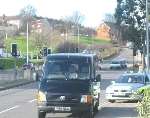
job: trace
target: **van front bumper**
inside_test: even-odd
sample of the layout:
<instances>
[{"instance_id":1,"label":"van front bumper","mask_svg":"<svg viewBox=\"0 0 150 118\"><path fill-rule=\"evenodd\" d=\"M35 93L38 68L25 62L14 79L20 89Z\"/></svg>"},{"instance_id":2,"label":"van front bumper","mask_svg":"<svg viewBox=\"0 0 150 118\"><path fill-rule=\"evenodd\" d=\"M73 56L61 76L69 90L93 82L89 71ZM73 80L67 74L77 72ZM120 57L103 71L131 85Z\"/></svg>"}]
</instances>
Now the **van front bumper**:
<instances>
[{"instance_id":1,"label":"van front bumper","mask_svg":"<svg viewBox=\"0 0 150 118\"><path fill-rule=\"evenodd\" d=\"M38 111L41 112L52 113L50 112L55 113L75 113L80 112L89 111L91 107L91 105L80 103L60 103L62 104L58 103L53 103L49 104L48 102L48 104L44 103L40 103L39 105L38 103Z\"/></svg>"},{"instance_id":2,"label":"van front bumper","mask_svg":"<svg viewBox=\"0 0 150 118\"><path fill-rule=\"evenodd\" d=\"M108 93L107 92L105 96L107 100L141 100L142 98L142 96L140 95L135 94L131 93L130 93L127 95L122 96L124 95L117 95Z\"/></svg>"}]
</instances>

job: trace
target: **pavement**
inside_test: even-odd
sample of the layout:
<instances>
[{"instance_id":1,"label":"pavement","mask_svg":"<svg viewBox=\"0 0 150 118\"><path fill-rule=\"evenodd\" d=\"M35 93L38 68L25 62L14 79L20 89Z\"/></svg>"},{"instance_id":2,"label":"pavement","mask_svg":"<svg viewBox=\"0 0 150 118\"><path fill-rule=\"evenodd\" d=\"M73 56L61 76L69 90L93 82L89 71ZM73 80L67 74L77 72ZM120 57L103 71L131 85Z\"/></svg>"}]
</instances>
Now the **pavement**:
<instances>
[{"instance_id":1,"label":"pavement","mask_svg":"<svg viewBox=\"0 0 150 118\"><path fill-rule=\"evenodd\" d=\"M16 75L14 70L4 70L0 71L0 91L16 87L21 86L34 82L34 80L32 78L32 72L30 70L24 71L20 69L21 70L17 70L17 74Z\"/></svg>"},{"instance_id":2,"label":"pavement","mask_svg":"<svg viewBox=\"0 0 150 118\"><path fill-rule=\"evenodd\" d=\"M35 81L33 80L22 79L19 79L15 80L10 80L12 81L8 80L0 80L0 91L12 88L25 85L31 83Z\"/></svg>"},{"instance_id":3,"label":"pavement","mask_svg":"<svg viewBox=\"0 0 150 118\"><path fill-rule=\"evenodd\" d=\"M23 74L18 77L16 78L18 79L13 79L15 78L13 74L12 70L4 70L0 72L0 91L16 87L25 85L31 83L36 82L32 79L28 79L28 77L26 78L21 76L25 76ZM112 58L118 54L114 54L112 55L107 56L109 57L105 57L105 59ZM21 74L20 71L19 74Z\"/></svg>"}]
</instances>

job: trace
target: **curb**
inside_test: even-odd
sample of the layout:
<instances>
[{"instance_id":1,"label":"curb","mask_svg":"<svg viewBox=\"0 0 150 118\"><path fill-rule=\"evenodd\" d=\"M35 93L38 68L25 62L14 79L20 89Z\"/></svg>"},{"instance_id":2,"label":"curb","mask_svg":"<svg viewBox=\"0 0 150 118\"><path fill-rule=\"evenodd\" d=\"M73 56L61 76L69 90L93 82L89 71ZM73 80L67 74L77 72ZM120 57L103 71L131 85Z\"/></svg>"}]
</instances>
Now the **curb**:
<instances>
[{"instance_id":1,"label":"curb","mask_svg":"<svg viewBox=\"0 0 150 118\"><path fill-rule=\"evenodd\" d=\"M9 89L21 86L29 84L34 82L36 81L33 80L26 82L14 85L10 85L10 86L0 88L0 91Z\"/></svg>"}]
</instances>

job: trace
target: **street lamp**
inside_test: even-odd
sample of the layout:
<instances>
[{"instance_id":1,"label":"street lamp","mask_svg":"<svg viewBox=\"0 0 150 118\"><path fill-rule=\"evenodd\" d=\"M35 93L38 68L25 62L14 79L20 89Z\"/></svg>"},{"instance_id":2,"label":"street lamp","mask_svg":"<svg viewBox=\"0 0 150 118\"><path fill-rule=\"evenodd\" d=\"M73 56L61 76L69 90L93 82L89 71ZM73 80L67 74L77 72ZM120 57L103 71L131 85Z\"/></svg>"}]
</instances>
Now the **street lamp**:
<instances>
[{"instance_id":1,"label":"street lamp","mask_svg":"<svg viewBox=\"0 0 150 118\"><path fill-rule=\"evenodd\" d=\"M80 35L80 28L78 23L77 25L73 25L72 28L74 28L75 32L74 30L74 35L78 34L77 35L77 39L78 49L77 51L79 52L79 47ZM77 33L76 31L75 27L76 29L77 27Z\"/></svg>"},{"instance_id":2,"label":"street lamp","mask_svg":"<svg viewBox=\"0 0 150 118\"><path fill-rule=\"evenodd\" d=\"M27 40L27 58L26 62L28 66L29 60L29 55L28 57L29 49L29 41L28 43L29 38L29 34L28 25L28 21L27 24L27 32L26 36Z\"/></svg>"},{"instance_id":3,"label":"street lamp","mask_svg":"<svg viewBox=\"0 0 150 118\"><path fill-rule=\"evenodd\" d=\"M78 32L77 30L78 36L78 53L79 51L79 39L80 41L79 32L79 25L77 25Z\"/></svg>"},{"instance_id":4,"label":"street lamp","mask_svg":"<svg viewBox=\"0 0 150 118\"><path fill-rule=\"evenodd\" d=\"M149 28L148 23L149 25L148 20L148 16L149 18L148 13L148 0L146 0L146 34L147 48L147 72L149 72Z\"/></svg>"}]
</instances>

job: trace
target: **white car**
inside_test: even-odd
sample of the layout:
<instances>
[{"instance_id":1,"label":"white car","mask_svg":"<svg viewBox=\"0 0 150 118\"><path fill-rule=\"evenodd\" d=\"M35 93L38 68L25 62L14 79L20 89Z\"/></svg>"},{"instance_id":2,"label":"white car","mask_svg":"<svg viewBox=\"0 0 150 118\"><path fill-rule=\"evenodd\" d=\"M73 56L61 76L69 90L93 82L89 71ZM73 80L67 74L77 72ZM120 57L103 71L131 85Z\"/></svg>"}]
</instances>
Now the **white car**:
<instances>
[{"instance_id":1,"label":"white car","mask_svg":"<svg viewBox=\"0 0 150 118\"><path fill-rule=\"evenodd\" d=\"M127 64L126 60L122 59L123 60L113 60L110 65L110 69L123 69L127 68Z\"/></svg>"},{"instance_id":2,"label":"white car","mask_svg":"<svg viewBox=\"0 0 150 118\"><path fill-rule=\"evenodd\" d=\"M106 95L105 93L106 99L110 102L115 102L115 100L131 100L136 101L140 100L142 96L135 94L137 90L141 87L145 86L147 84L145 83L150 81L148 77L143 73L127 73L122 75L115 81L112 81L112 84L107 87L106 90Z\"/></svg>"}]
</instances>

